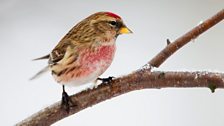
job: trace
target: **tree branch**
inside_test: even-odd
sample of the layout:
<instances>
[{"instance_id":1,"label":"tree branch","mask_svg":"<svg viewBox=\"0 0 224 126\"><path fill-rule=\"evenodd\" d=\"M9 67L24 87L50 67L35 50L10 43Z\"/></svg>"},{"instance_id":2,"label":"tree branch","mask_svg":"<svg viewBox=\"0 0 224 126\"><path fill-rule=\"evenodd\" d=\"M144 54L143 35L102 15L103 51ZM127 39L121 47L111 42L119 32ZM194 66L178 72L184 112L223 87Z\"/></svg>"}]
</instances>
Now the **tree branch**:
<instances>
[{"instance_id":1,"label":"tree branch","mask_svg":"<svg viewBox=\"0 0 224 126\"><path fill-rule=\"evenodd\" d=\"M98 103L106 100L123 94L131 91L149 88L158 88L156 89L171 87L176 87L174 88L181 87L179 88L188 87L209 87L212 91L216 88L224 88L224 74L222 73L195 72L160 72L138 71L123 77L116 79L109 84L101 84L96 88L83 91L77 94L71 96L72 100L76 100L79 105L71 109L69 114L61 108L60 101L40 111L34 115L25 120L21 122L18 126L43 126L52 124L68 116L78 112L86 108L94 105Z\"/></svg>"},{"instance_id":2,"label":"tree branch","mask_svg":"<svg viewBox=\"0 0 224 126\"><path fill-rule=\"evenodd\" d=\"M189 42L193 39L197 38L198 36L216 24L224 19L224 9L222 10L212 17L208 19L202 23L195 27L193 29L186 33L184 35L177 39L172 43L171 44L169 40L167 40L167 47L166 47L151 60L148 62L151 66L156 67L158 68L163 62L179 49Z\"/></svg>"},{"instance_id":3,"label":"tree branch","mask_svg":"<svg viewBox=\"0 0 224 126\"><path fill-rule=\"evenodd\" d=\"M156 88L179 87L181 88L186 87L209 87L213 93L216 88L224 88L224 73L195 72L150 72L151 68L147 69L139 70L125 76L115 79L111 83L107 84L101 84L96 88L83 91L77 94L71 96L72 101L77 101L78 105L75 107L71 108L70 113L68 113L61 108L60 101L40 111L17 124L17 126L40 126L50 125L68 116L78 112L86 108L113 97L135 90L150 88ZM196 38L202 33L224 19L224 8L214 16L207 20L179 38L172 43L170 43L157 55L149 62L149 65L155 67L159 67L166 59L183 46L191 40Z\"/></svg>"}]
</instances>

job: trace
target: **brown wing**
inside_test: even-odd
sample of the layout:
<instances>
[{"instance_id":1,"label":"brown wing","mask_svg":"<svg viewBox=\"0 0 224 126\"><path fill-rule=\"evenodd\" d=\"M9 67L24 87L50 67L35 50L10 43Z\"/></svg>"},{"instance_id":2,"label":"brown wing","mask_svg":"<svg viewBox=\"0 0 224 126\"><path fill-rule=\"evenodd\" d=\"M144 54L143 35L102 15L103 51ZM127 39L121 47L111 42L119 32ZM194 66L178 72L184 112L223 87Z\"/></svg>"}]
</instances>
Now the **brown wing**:
<instances>
[{"instance_id":1,"label":"brown wing","mask_svg":"<svg viewBox=\"0 0 224 126\"><path fill-rule=\"evenodd\" d=\"M89 43L94 40L89 39L92 38L87 36L92 36L90 35L94 34L93 29L88 27L88 23L86 23L87 19L86 19L79 23L70 30L62 39L59 43L53 50L50 55L49 62L50 65L54 65L55 64L64 58L65 55L68 48L69 47L71 47L71 49L77 48L77 45L81 44L85 44ZM76 51L74 49L73 52L75 52ZM93 39L95 39L94 37ZM75 54L77 53L73 53Z\"/></svg>"},{"instance_id":2,"label":"brown wing","mask_svg":"<svg viewBox=\"0 0 224 126\"><path fill-rule=\"evenodd\" d=\"M60 61L61 60L62 60L65 55L66 51L69 46L71 46L71 45L70 41L61 41L52 51L50 55L49 62L48 60L49 65L53 65Z\"/></svg>"}]
</instances>

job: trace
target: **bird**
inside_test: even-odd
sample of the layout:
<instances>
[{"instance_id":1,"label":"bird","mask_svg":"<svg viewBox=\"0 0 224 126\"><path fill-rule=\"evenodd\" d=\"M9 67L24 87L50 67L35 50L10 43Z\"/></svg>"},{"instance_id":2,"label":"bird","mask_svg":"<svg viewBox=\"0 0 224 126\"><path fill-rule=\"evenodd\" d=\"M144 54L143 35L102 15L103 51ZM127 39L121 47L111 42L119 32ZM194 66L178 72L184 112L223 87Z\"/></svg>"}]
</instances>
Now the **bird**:
<instances>
[{"instance_id":1,"label":"bird","mask_svg":"<svg viewBox=\"0 0 224 126\"><path fill-rule=\"evenodd\" d=\"M69 112L70 106L75 105L75 103L71 100L69 96L65 90L65 86L77 86L85 84L95 80L110 81L113 77L105 78L99 78L100 75L104 73L111 64L113 60L116 49L116 40L119 35L124 34L133 33L125 24L120 16L114 13L105 11L106 12L98 12L91 15L81 21L77 24L63 37L52 51L47 55L34 59L35 60L39 60L48 59L48 63L46 67L45 67L31 78L32 80L38 77L47 71L51 71L51 73L56 82L62 85L62 99L61 104L64 109Z\"/></svg>"}]
</instances>

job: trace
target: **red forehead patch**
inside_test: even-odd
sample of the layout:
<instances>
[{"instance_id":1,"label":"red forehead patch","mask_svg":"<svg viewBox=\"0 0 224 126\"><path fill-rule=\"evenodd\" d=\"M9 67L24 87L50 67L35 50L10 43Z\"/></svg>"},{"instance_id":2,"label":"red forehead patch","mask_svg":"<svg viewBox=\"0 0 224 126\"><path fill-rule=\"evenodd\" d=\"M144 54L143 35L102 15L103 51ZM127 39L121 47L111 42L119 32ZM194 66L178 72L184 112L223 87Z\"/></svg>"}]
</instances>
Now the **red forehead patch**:
<instances>
[{"instance_id":1,"label":"red forehead patch","mask_svg":"<svg viewBox=\"0 0 224 126\"><path fill-rule=\"evenodd\" d=\"M115 14L111 12L106 12L106 14L112 17L121 19L121 17L116 14Z\"/></svg>"}]
</instances>

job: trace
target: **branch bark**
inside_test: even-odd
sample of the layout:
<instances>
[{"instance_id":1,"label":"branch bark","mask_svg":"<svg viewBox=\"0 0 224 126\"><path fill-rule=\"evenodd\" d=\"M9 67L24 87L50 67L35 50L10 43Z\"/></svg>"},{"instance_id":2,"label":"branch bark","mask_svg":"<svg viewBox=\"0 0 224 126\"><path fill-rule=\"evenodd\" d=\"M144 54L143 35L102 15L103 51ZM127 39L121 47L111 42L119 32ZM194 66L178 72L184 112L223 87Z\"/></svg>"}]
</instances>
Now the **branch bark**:
<instances>
[{"instance_id":1,"label":"branch bark","mask_svg":"<svg viewBox=\"0 0 224 126\"><path fill-rule=\"evenodd\" d=\"M115 79L111 83L107 84L100 84L97 88L86 90L74 95L70 96L73 101L77 101L78 105L75 107L71 108L70 113L68 113L61 108L60 101L40 111L17 124L17 126L41 126L50 125L64 118L80 111L86 108L113 97L135 90L150 88L159 88L176 87L174 88L181 87L179 88L188 87L209 87L213 93L216 88L224 88L224 73L197 72L163 72L159 71L155 72L151 72L151 68L139 70L125 76ZM173 42L168 44L165 48L148 63L151 66L155 67L159 67L166 59L183 46L193 39L197 37L202 33L224 19L224 9L223 9L215 15L194 28Z\"/></svg>"}]
</instances>

